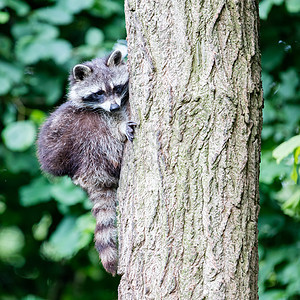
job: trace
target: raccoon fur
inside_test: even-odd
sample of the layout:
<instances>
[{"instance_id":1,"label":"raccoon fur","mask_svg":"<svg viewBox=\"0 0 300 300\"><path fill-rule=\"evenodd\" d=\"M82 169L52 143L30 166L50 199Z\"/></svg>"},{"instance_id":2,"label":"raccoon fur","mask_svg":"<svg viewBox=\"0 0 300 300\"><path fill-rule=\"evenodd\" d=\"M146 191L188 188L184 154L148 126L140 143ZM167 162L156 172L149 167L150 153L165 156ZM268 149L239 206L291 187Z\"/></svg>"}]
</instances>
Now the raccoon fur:
<instances>
[{"instance_id":1,"label":"raccoon fur","mask_svg":"<svg viewBox=\"0 0 300 300\"><path fill-rule=\"evenodd\" d=\"M117 247L116 214L116 193L118 185L123 149L126 139L132 141L135 123L129 120L128 95L128 71L120 51L114 51L111 55L105 58L99 58L74 66L69 78L70 83L68 101L63 104L52 113L40 129L38 140L38 156L42 170L56 176L69 176L75 184L84 189L88 194L93 206L92 212L96 219L96 226L94 240L97 251L104 267L109 273L115 275L117 270Z\"/></svg>"}]
</instances>

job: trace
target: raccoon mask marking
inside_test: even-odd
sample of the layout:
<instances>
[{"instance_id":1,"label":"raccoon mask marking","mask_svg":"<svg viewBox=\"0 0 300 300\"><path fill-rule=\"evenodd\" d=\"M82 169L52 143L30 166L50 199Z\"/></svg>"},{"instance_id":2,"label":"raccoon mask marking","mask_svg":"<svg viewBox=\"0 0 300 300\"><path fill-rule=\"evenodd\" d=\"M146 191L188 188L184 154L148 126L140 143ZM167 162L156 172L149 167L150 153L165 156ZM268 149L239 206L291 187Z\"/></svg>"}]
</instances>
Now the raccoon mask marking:
<instances>
[{"instance_id":1,"label":"raccoon mask marking","mask_svg":"<svg viewBox=\"0 0 300 300\"><path fill-rule=\"evenodd\" d=\"M92 212L96 219L95 239L95 245L105 269L115 276L117 269L117 231L115 226L116 214L116 192L118 185L123 149L126 139L133 141L133 134L136 123L129 121L129 109L127 104L128 96L128 72L120 51L114 51L111 55L105 58L98 58L91 61L76 65L69 76L70 85L68 97L68 101L56 109L49 117L40 129L38 140L38 156L42 170L56 176L68 175L74 183L82 187L88 194L93 206Z\"/></svg>"},{"instance_id":2,"label":"raccoon mask marking","mask_svg":"<svg viewBox=\"0 0 300 300\"><path fill-rule=\"evenodd\" d=\"M77 65L73 69L70 81L71 83L69 95L74 102L75 105L88 107L94 109L100 108L106 111L110 112L118 110L128 99L128 74L127 67L122 60L121 52L115 51L106 61L102 59L96 59L92 61Z\"/></svg>"}]
</instances>

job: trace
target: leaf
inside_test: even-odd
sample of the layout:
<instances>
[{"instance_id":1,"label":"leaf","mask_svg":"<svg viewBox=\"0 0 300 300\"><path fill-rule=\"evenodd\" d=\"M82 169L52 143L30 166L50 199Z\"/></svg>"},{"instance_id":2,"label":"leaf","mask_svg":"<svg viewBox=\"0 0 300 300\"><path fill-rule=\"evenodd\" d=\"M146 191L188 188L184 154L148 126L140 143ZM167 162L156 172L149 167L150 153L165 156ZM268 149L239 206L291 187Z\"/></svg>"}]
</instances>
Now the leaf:
<instances>
[{"instance_id":1,"label":"leaf","mask_svg":"<svg viewBox=\"0 0 300 300\"><path fill-rule=\"evenodd\" d=\"M296 70L292 68L291 68L284 72L281 72L280 75L281 83L278 92L281 97L285 99L287 99L292 98L296 96L296 90L299 82L298 75Z\"/></svg>"},{"instance_id":2,"label":"leaf","mask_svg":"<svg viewBox=\"0 0 300 300\"><path fill-rule=\"evenodd\" d=\"M4 95L8 93L11 87L11 82L8 78L4 77L0 77L0 95Z\"/></svg>"},{"instance_id":3,"label":"leaf","mask_svg":"<svg viewBox=\"0 0 300 300\"><path fill-rule=\"evenodd\" d=\"M32 64L36 63L44 56L45 44L42 42L37 42L33 36L25 36L21 38L20 38L17 44L16 45L16 53L18 60L26 64Z\"/></svg>"},{"instance_id":4,"label":"leaf","mask_svg":"<svg viewBox=\"0 0 300 300\"><path fill-rule=\"evenodd\" d=\"M71 216L64 217L58 226L55 231L51 236L48 242L44 242L42 246L41 251L46 257L55 261L60 260L64 258L70 258L74 256L79 250L87 246L92 241L95 224L95 219L88 213L81 216L77 219Z\"/></svg>"},{"instance_id":5,"label":"leaf","mask_svg":"<svg viewBox=\"0 0 300 300\"><path fill-rule=\"evenodd\" d=\"M49 241L43 243L41 250L42 254L48 258L56 261L60 260L64 258L70 258L76 254L81 248L80 243L80 233L76 226L76 218L67 216L63 219L55 231L51 236Z\"/></svg>"},{"instance_id":6,"label":"leaf","mask_svg":"<svg viewBox=\"0 0 300 300\"><path fill-rule=\"evenodd\" d=\"M281 190L274 195L276 200L280 202L281 206L282 209L285 214L292 217L296 219L300 219L300 189L299 185L295 185L291 180L286 180Z\"/></svg>"},{"instance_id":7,"label":"leaf","mask_svg":"<svg viewBox=\"0 0 300 300\"><path fill-rule=\"evenodd\" d=\"M3 35L0 35L0 45L1 45L0 49L0 53L5 59L9 60L12 54L12 43L11 39Z\"/></svg>"},{"instance_id":8,"label":"leaf","mask_svg":"<svg viewBox=\"0 0 300 300\"><path fill-rule=\"evenodd\" d=\"M37 39L31 36L25 36L19 40L19 43L17 44L16 51L18 58L19 59L26 64L31 64L36 63L41 60L53 59L57 64L61 64L65 62L70 58L71 54L71 50L72 48L70 43L64 40L43 40Z\"/></svg>"},{"instance_id":9,"label":"leaf","mask_svg":"<svg viewBox=\"0 0 300 300\"><path fill-rule=\"evenodd\" d=\"M2 201L0 201L0 216L2 214L6 211L7 207L7 205ZM1 196L0 194L0 198L1 200Z\"/></svg>"},{"instance_id":10,"label":"leaf","mask_svg":"<svg viewBox=\"0 0 300 300\"><path fill-rule=\"evenodd\" d=\"M121 2L113 1L109 1L95 0L94 3L93 7L90 10L90 11L93 15L98 16L102 18L108 18L112 16L113 14L117 13L121 14L124 10L123 6Z\"/></svg>"},{"instance_id":11,"label":"leaf","mask_svg":"<svg viewBox=\"0 0 300 300\"><path fill-rule=\"evenodd\" d=\"M59 182L54 184L51 189L51 194L55 200L59 202L68 206L74 205L78 203L82 203L85 200L86 196L85 192L80 188L76 186L72 183L71 179L67 177L63 177Z\"/></svg>"},{"instance_id":12,"label":"leaf","mask_svg":"<svg viewBox=\"0 0 300 300\"><path fill-rule=\"evenodd\" d=\"M17 110L14 104L12 103L8 103L5 110L2 114L2 120L5 125L9 125L7 124L14 122L16 118Z\"/></svg>"},{"instance_id":13,"label":"leaf","mask_svg":"<svg viewBox=\"0 0 300 300\"><path fill-rule=\"evenodd\" d=\"M23 68L20 67L11 63L3 62L5 61L0 61L0 78L3 77L7 78L11 83L18 83L22 80L23 72Z\"/></svg>"},{"instance_id":14,"label":"leaf","mask_svg":"<svg viewBox=\"0 0 300 300\"><path fill-rule=\"evenodd\" d=\"M287 10L291 13L296 13L300 12L300 1L298 0L286 0L285 2Z\"/></svg>"},{"instance_id":15,"label":"leaf","mask_svg":"<svg viewBox=\"0 0 300 300\"><path fill-rule=\"evenodd\" d=\"M30 206L49 201L51 200L51 192L52 186L46 178L41 176L33 180L32 181L29 185L23 186L21 187L19 191L20 199L20 204L23 206Z\"/></svg>"},{"instance_id":16,"label":"leaf","mask_svg":"<svg viewBox=\"0 0 300 300\"><path fill-rule=\"evenodd\" d=\"M297 167L298 163L298 158L300 154L300 147L299 147L295 149L294 153L294 157L293 170L291 175L291 179L297 184L298 178L298 171L297 173L298 165Z\"/></svg>"},{"instance_id":17,"label":"leaf","mask_svg":"<svg viewBox=\"0 0 300 300\"><path fill-rule=\"evenodd\" d=\"M267 19L270 12L274 4L275 5L280 5L285 1L283 0L262 0L264 1L260 1L259 6L259 15L262 20L266 20Z\"/></svg>"},{"instance_id":18,"label":"leaf","mask_svg":"<svg viewBox=\"0 0 300 300\"><path fill-rule=\"evenodd\" d=\"M259 15L262 20L266 20L273 5L272 1L268 0L264 0L259 3Z\"/></svg>"},{"instance_id":19,"label":"leaf","mask_svg":"<svg viewBox=\"0 0 300 300\"><path fill-rule=\"evenodd\" d=\"M54 6L52 7L48 7L42 8L35 10L34 15L34 16L43 21L56 25L65 25L70 23L73 21L73 17L70 13L65 10L60 9L59 7Z\"/></svg>"},{"instance_id":20,"label":"leaf","mask_svg":"<svg viewBox=\"0 0 300 300\"><path fill-rule=\"evenodd\" d=\"M90 28L87 32L85 38L85 42L89 45L93 46L97 46L101 45L104 40L104 35L102 31L96 28Z\"/></svg>"},{"instance_id":21,"label":"leaf","mask_svg":"<svg viewBox=\"0 0 300 300\"><path fill-rule=\"evenodd\" d=\"M292 137L292 138L276 147L273 152L273 156L276 160L279 164L281 160L286 157L290 154L298 147L300 147L300 135L299 135Z\"/></svg>"},{"instance_id":22,"label":"leaf","mask_svg":"<svg viewBox=\"0 0 300 300\"><path fill-rule=\"evenodd\" d=\"M0 61L0 95L4 95L7 94L15 83L20 83L22 80L23 74L23 70L22 68L11 63L3 62L5 61Z\"/></svg>"},{"instance_id":23,"label":"leaf","mask_svg":"<svg viewBox=\"0 0 300 300\"><path fill-rule=\"evenodd\" d=\"M298 125L300 113L300 108L299 104L291 104L287 102L281 111L281 113L283 113L282 119L284 119L287 125L289 124L291 124L292 128L293 131ZM286 125L286 131L288 128Z\"/></svg>"},{"instance_id":24,"label":"leaf","mask_svg":"<svg viewBox=\"0 0 300 300\"><path fill-rule=\"evenodd\" d=\"M51 215L47 213L46 215L45 213L39 222L39 223L33 225L32 229L33 235L35 239L40 241L45 239L47 237L49 229L52 223L52 219Z\"/></svg>"},{"instance_id":25,"label":"leaf","mask_svg":"<svg viewBox=\"0 0 300 300\"><path fill-rule=\"evenodd\" d=\"M49 77L48 73L41 72L36 74L36 80L31 83L33 87L37 93L43 95L46 99L46 104L48 105L52 105L58 101L61 98L63 90L63 79L60 75Z\"/></svg>"},{"instance_id":26,"label":"leaf","mask_svg":"<svg viewBox=\"0 0 300 300\"><path fill-rule=\"evenodd\" d=\"M297 165L295 164L294 163L293 168L291 175L291 179L296 183L297 183L298 177L297 169Z\"/></svg>"},{"instance_id":27,"label":"leaf","mask_svg":"<svg viewBox=\"0 0 300 300\"><path fill-rule=\"evenodd\" d=\"M26 3L20 0L5 0L7 1L3 1L5 6L7 6L15 10L18 16L25 16L30 10L30 6Z\"/></svg>"},{"instance_id":28,"label":"leaf","mask_svg":"<svg viewBox=\"0 0 300 300\"><path fill-rule=\"evenodd\" d=\"M292 260L290 263L286 264L286 266L281 270L280 271L278 275L278 279L282 284L287 285L285 284L290 284L294 282L300 283L299 280L300 266L300 262L299 260L297 261ZM298 291L300 291L300 284L298 287Z\"/></svg>"},{"instance_id":29,"label":"leaf","mask_svg":"<svg viewBox=\"0 0 300 300\"><path fill-rule=\"evenodd\" d=\"M260 183L271 184L273 183L276 178L283 178L289 174L290 172L290 167L285 165L286 164L277 164L272 157L271 152L269 151L263 151L262 154L261 164L260 179L259 178Z\"/></svg>"},{"instance_id":30,"label":"leaf","mask_svg":"<svg viewBox=\"0 0 300 300\"><path fill-rule=\"evenodd\" d=\"M47 48L47 52L48 57L51 57L57 64L61 64L65 62L71 57L71 53L72 47L70 43L64 40L55 40L53 41L48 43Z\"/></svg>"},{"instance_id":31,"label":"leaf","mask_svg":"<svg viewBox=\"0 0 300 300\"><path fill-rule=\"evenodd\" d=\"M83 0L85 1L79 0L59 0L58 5L59 7L68 11L73 14L76 13L78 13L83 10L86 9L90 8L93 5L94 1L95 0Z\"/></svg>"},{"instance_id":32,"label":"leaf","mask_svg":"<svg viewBox=\"0 0 300 300\"><path fill-rule=\"evenodd\" d=\"M288 252L285 246L280 248L270 249L266 254L265 258L261 260L260 265L259 280L260 282L264 282L269 280L272 274L274 274L275 267L279 264L280 264L287 260L288 256Z\"/></svg>"},{"instance_id":33,"label":"leaf","mask_svg":"<svg viewBox=\"0 0 300 300\"><path fill-rule=\"evenodd\" d=\"M292 195L292 196L285 201L282 206L284 213L292 217L299 218L300 216L300 189L298 188Z\"/></svg>"},{"instance_id":34,"label":"leaf","mask_svg":"<svg viewBox=\"0 0 300 300\"><path fill-rule=\"evenodd\" d=\"M0 24L4 24L8 22L10 17L9 13L5 12L0 12Z\"/></svg>"},{"instance_id":35,"label":"leaf","mask_svg":"<svg viewBox=\"0 0 300 300\"><path fill-rule=\"evenodd\" d=\"M86 213L78 218L76 222L76 225L81 234L80 235L80 240L79 244L80 248L83 248L87 246L92 241L95 228L96 224L96 220L95 219L91 214L92 213Z\"/></svg>"},{"instance_id":36,"label":"leaf","mask_svg":"<svg viewBox=\"0 0 300 300\"><path fill-rule=\"evenodd\" d=\"M90 212L87 213L79 217L76 222L76 225L81 232L84 232L93 234L95 229L96 224L96 220L95 219Z\"/></svg>"},{"instance_id":37,"label":"leaf","mask_svg":"<svg viewBox=\"0 0 300 300\"><path fill-rule=\"evenodd\" d=\"M39 166L36 157L33 155L34 151L30 152L31 151L21 152L13 152L3 147L3 149L0 148L0 150L2 150L5 155L5 165L9 172L14 173L12 174L17 174L21 172L26 172L32 175L35 175L39 170Z\"/></svg>"},{"instance_id":38,"label":"leaf","mask_svg":"<svg viewBox=\"0 0 300 300\"><path fill-rule=\"evenodd\" d=\"M36 125L40 126L46 119L46 113L38 109L33 109L31 113L29 119L30 117L30 120L34 122Z\"/></svg>"},{"instance_id":39,"label":"leaf","mask_svg":"<svg viewBox=\"0 0 300 300\"><path fill-rule=\"evenodd\" d=\"M36 21L32 21L28 23L24 22L14 24L12 28L12 33L16 40L26 36L30 36L34 37L35 40L52 40L58 37L59 36L59 32L58 28L50 24L47 24Z\"/></svg>"},{"instance_id":40,"label":"leaf","mask_svg":"<svg viewBox=\"0 0 300 300\"><path fill-rule=\"evenodd\" d=\"M281 214L273 214L269 212L262 212L258 222L259 234L259 238L265 237L264 238L268 237L270 238L276 236L284 226L284 221L285 223L284 216Z\"/></svg>"},{"instance_id":41,"label":"leaf","mask_svg":"<svg viewBox=\"0 0 300 300\"><path fill-rule=\"evenodd\" d=\"M13 151L15 151L19 152L27 150L30 146L32 146L35 140L36 132L35 126L34 126L33 122L29 121L17 121L19 122L14 122L7 125L2 132L2 137L7 148Z\"/></svg>"},{"instance_id":42,"label":"leaf","mask_svg":"<svg viewBox=\"0 0 300 300\"><path fill-rule=\"evenodd\" d=\"M21 250L23 249L25 242L24 236L21 230L16 226L11 226L9 227L2 227L0 230L0 260L1 260L16 267L21 267L24 263L24 259L22 255L21 254Z\"/></svg>"},{"instance_id":43,"label":"leaf","mask_svg":"<svg viewBox=\"0 0 300 300\"><path fill-rule=\"evenodd\" d=\"M296 149L294 153L294 160L295 164L298 164L299 160L300 151L300 147L296 148Z\"/></svg>"},{"instance_id":44,"label":"leaf","mask_svg":"<svg viewBox=\"0 0 300 300\"><path fill-rule=\"evenodd\" d=\"M11 256L16 254L21 251L24 246L24 242L25 242L23 234L19 228L15 226L10 226L12 227L2 227L0 230L0 257L1 259L10 257Z\"/></svg>"},{"instance_id":45,"label":"leaf","mask_svg":"<svg viewBox=\"0 0 300 300\"><path fill-rule=\"evenodd\" d=\"M283 300L287 299L286 296L286 292L284 290L274 289L276 290L271 290L267 291L262 294L259 295L259 299L262 300Z\"/></svg>"}]
</instances>

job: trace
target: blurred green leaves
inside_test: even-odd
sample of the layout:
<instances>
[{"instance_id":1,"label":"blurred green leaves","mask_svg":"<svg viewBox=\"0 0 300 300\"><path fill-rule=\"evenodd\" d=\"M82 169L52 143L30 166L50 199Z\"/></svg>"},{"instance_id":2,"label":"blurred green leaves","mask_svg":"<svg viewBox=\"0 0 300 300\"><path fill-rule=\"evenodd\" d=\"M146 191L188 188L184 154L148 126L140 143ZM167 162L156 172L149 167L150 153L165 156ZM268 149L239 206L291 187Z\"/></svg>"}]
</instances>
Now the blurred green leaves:
<instances>
[{"instance_id":1,"label":"blurred green leaves","mask_svg":"<svg viewBox=\"0 0 300 300\"><path fill-rule=\"evenodd\" d=\"M85 193L67 178L53 178L41 173L36 156L36 140L39 127L55 106L66 100L67 80L71 68L75 64L110 52L118 39L125 39L123 0L48 0L42 1L0 0L0 22L1 26L0 41L0 130L1 134L0 155L0 213L1 217L0 238L0 298L13 300L22 299L115 299L118 279L113 279L103 271L92 241L95 222L90 212L91 206ZM59 282L63 282L64 286L59 288Z\"/></svg>"},{"instance_id":2,"label":"blurred green leaves","mask_svg":"<svg viewBox=\"0 0 300 300\"><path fill-rule=\"evenodd\" d=\"M43 215L40 221L36 224L34 224L32 228L33 236L36 240L42 240L46 239L47 236L49 231L49 228L52 223L52 218L50 214L48 213L47 213Z\"/></svg>"},{"instance_id":3,"label":"blurred green leaves","mask_svg":"<svg viewBox=\"0 0 300 300\"><path fill-rule=\"evenodd\" d=\"M20 203L24 206L30 206L49 201L54 198L58 203L68 206L71 206L79 203L83 203L87 196L79 187L74 186L70 178L65 177L61 178L56 178L54 182L50 182L47 178L43 177L39 177L33 180L32 180L30 184L20 188Z\"/></svg>"},{"instance_id":4,"label":"blurred green leaves","mask_svg":"<svg viewBox=\"0 0 300 300\"><path fill-rule=\"evenodd\" d=\"M86 44L92 46L96 46L100 44L104 41L104 35L102 31L97 28L90 28L87 32L85 38Z\"/></svg>"},{"instance_id":5,"label":"blurred green leaves","mask_svg":"<svg viewBox=\"0 0 300 300\"><path fill-rule=\"evenodd\" d=\"M2 9L6 7L8 7L14 10L19 17L22 17L29 13L30 9L30 7L25 1L19 0L0 0L0 9Z\"/></svg>"},{"instance_id":6,"label":"blurred green leaves","mask_svg":"<svg viewBox=\"0 0 300 300\"><path fill-rule=\"evenodd\" d=\"M21 67L16 65L16 64L9 63L0 60L0 95L3 95L10 91L10 90L13 86L15 84L21 81L23 76Z\"/></svg>"},{"instance_id":7,"label":"blurred green leaves","mask_svg":"<svg viewBox=\"0 0 300 300\"><path fill-rule=\"evenodd\" d=\"M85 247L92 241L94 228L95 226L95 222L90 213L81 216L77 218L69 216L65 217L61 222L54 233L50 237L49 241L43 243L41 250L42 254L49 259L54 260L69 259L75 255L79 250Z\"/></svg>"},{"instance_id":8,"label":"blurred green leaves","mask_svg":"<svg viewBox=\"0 0 300 300\"><path fill-rule=\"evenodd\" d=\"M300 2L297 0L286 0L286 6L287 10L291 13L299 13L300 11Z\"/></svg>"},{"instance_id":9,"label":"blurred green leaves","mask_svg":"<svg viewBox=\"0 0 300 300\"><path fill-rule=\"evenodd\" d=\"M300 146L300 135L298 135L293 137L287 141L281 144L277 147L274 149L273 154L274 158L278 161L276 162L279 163L281 162L283 158L285 158L290 154L294 152L299 154L299 150L298 149ZM296 156L296 159L298 159L298 156Z\"/></svg>"},{"instance_id":10,"label":"blurred green leaves","mask_svg":"<svg viewBox=\"0 0 300 300\"><path fill-rule=\"evenodd\" d=\"M6 12L0 12L0 24L3 24L8 22L10 17L8 13Z\"/></svg>"},{"instance_id":11,"label":"blurred green leaves","mask_svg":"<svg viewBox=\"0 0 300 300\"><path fill-rule=\"evenodd\" d=\"M300 62L297 55L300 49L299 14L300 10L299 1L269 0L260 1L262 62L263 72L262 77L265 101L264 116L264 124L262 134L262 155L260 179L261 210L259 222L260 263L259 282L259 293L260 299L298 299L300 295L299 286L300 271L299 267L300 255L299 247L300 237L300 227L299 223L300 213L299 158L300 103L299 74Z\"/></svg>"},{"instance_id":12,"label":"blurred green leaves","mask_svg":"<svg viewBox=\"0 0 300 300\"><path fill-rule=\"evenodd\" d=\"M22 266L24 263L24 258L21 254L21 250L22 250L25 244L25 239L23 234L20 229L16 226L9 226L11 227L0 228L0 259L4 261L9 264L16 266Z\"/></svg>"},{"instance_id":13,"label":"blurred green leaves","mask_svg":"<svg viewBox=\"0 0 300 300\"><path fill-rule=\"evenodd\" d=\"M30 121L17 121L19 122L15 122L11 123L4 128L2 132L2 137L4 142L6 146L9 150L21 152L26 150L33 145L34 141L35 141L36 131L34 124Z\"/></svg>"},{"instance_id":14,"label":"blurred green leaves","mask_svg":"<svg viewBox=\"0 0 300 300\"><path fill-rule=\"evenodd\" d=\"M62 8L58 6L56 7L52 7L42 8L35 11L34 17L35 17L39 20L46 21L54 25L65 25L71 23L73 20L73 15L69 13L69 12L62 9Z\"/></svg>"},{"instance_id":15,"label":"blurred green leaves","mask_svg":"<svg viewBox=\"0 0 300 300\"><path fill-rule=\"evenodd\" d=\"M68 41L58 38L59 33L57 29L53 26L46 24L36 22L32 22L31 24L23 26L19 24L13 31L17 37L19 36L18 42L16 46L16 55L19 60L23 63L28 65L36 63L41 60L47 60L51 59L58 64L64 64L69 58L70 60L72 46Z\"/></svg>"},{"instance_id":16,"label":"blurred green leaves","mask_svg":"<svg viewBox=\"0 0 300 300\"><path fill-rule=\"evenodd\" d=\"M285 164L290 165L292 164L292 170L290 175L291 181L287 178L284 179L282 189L277 193L275 198L281 203L281 206L284 213L299 220L300 220L300 185L298 184L299 172L299 166L300 144L300 135L297 135L288 140L289 141L284 142L274 149L273 153L273 157L276 159L278 164L283 160L290 157L293 152L292 162L291 164L287 159ZM291 168L289 166L289 171Z\"/></svg>"},{"instance_id":17,"label":"blurred green leaves","mask_svg":"<svg viewBox=\"0 0 300 300\"><path fill-rule=\"evenodd\" d=\"M291 13L296 13L300 12L300 4L298 0L263 0L261 1L260 2L260 17L262 20L266 20L274 4L275 5L281 5L284 3L288 12Z\"/></svg>"},{"instance_id":18,"label":"blurred green leaves","mask_svg":"<svg viewBox=\"0 0 300 300\"><path fill-rule=\"evenodd\" d=\"M52 186L51 185L47 179L43 177L38 177L35 179L33 179L29 185L21 187L19 190L20 194L20 201L21 205L25 206L29 206L52 200L51 199L51 190Z\"/></svg>"}]
</instances>

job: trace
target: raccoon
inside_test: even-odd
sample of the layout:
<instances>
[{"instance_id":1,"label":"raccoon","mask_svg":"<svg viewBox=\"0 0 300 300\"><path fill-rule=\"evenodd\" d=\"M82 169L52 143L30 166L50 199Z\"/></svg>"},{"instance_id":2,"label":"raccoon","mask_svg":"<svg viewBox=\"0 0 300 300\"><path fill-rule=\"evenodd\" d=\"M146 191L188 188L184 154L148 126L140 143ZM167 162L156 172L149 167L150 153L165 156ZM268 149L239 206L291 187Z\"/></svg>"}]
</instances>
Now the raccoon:
<instances>
[{"instance_id":1,"label":"raccoon","mask_svg":"<svg viewBox=\"0 0 300 300\"><path fill-rule=\"evenodd\" d=\"M87 192L93 205L92 212L96 219L96 226L94 238L95 246L104 267L111 275L116 275L117 265L117 235L115 223L116 219L116 193L118 185L123 149L126 140L133 141L135 122L129 120L128 93L128 71L120 51L115 51L106 58L98 58L75 66L69 77L69 87L68 100L53 112L40 129L38 140L38 156L42 171L57 176L69 176L75 184L79 186Z\"/></svg>"}]
</instances>

